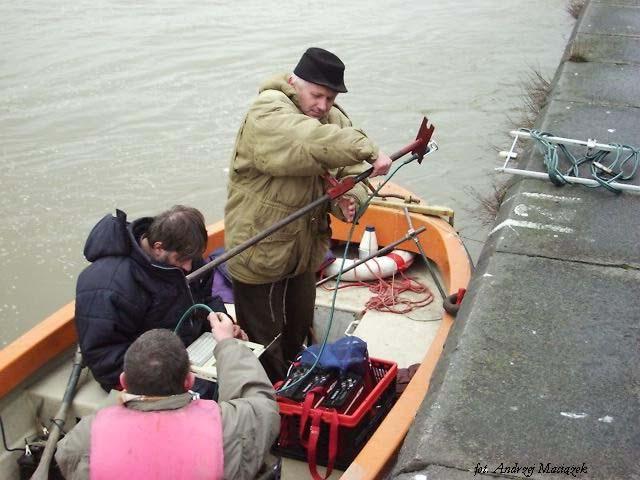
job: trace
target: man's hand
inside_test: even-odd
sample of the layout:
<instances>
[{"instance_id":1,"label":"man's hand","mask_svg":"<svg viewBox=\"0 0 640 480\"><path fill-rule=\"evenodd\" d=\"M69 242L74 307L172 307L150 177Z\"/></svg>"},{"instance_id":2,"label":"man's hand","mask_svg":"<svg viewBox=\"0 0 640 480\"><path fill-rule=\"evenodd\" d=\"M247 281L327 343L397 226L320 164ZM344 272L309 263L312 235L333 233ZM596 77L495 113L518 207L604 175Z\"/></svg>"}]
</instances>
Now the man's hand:
<instances>
[{"instance_id":1,"label":"man's hand","mask_svg":"<svg viewBox=\"0 0 640 480\"><path fill-rule=\"evenodd\" d=\"M230 338L234 338L234 329L235 325L229 316L221 312L212 312L207 317L210 323L214 339L218 342Z\"/></svg>"},{"instance_id":2,"label":"man's hand","mask_svg":"<svg viewBox=\"0 0 640 480\"><path fill-rule=\"evenodd\" d=\"M247 341L249 340L248 336L244 330L240 328L237 324L233 324L233 337L240 340Z\"/></svg>"},{"instance_id":3,"label":"man's hand","mask_svg":"<svg viewBox=\"0 0 640 480\"><path fill-rule=\"evenodd\" d=\"M371 173L370 177L374 177L387 174L391 166L392 162L391 158L381 151L379 151L378 156L374 163L372 164L373 168L373 172Z\"/></svg>"},{"instance_id":4,"label":"man's hand","mask_svg":"<svg viewBox=\"0 0 640 480\"><path fill-rule=\"evenodd\" d=\"M350 196L342 196L337 200L337 204L340 208L347 222L352 222L355 216L356 210L356 204L354 198Z\"/></svg>"}]
</instances>

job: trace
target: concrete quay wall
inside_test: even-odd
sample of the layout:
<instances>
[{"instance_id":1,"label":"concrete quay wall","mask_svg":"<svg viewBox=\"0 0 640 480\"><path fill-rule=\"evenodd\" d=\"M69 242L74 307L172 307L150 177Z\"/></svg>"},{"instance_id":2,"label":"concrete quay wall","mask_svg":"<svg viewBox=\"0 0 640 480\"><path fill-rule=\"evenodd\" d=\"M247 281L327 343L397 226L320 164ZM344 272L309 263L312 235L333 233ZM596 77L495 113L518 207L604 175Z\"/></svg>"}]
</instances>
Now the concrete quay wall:
<instances>
[{"instance_id":1,"label":"concrete quay wall","mask_svg":"<svg viewBox=\"0 0 640 480\"><path fill-rule=\"evenodd\" d=\"M558 187L547 181L518 177L506 197L484 250L427 395L389 476L398 480L430 480L483 478L594 479L640 479L640 193L617 194L577 185ZM640 0L591 0L583 10L554 79L549 101L535 127L558 136L640 146ZM543 156L532 148L523 154L520 167L542 172ZM640 185L640 171L631 184Z\"/></svg>"}]
</instances>

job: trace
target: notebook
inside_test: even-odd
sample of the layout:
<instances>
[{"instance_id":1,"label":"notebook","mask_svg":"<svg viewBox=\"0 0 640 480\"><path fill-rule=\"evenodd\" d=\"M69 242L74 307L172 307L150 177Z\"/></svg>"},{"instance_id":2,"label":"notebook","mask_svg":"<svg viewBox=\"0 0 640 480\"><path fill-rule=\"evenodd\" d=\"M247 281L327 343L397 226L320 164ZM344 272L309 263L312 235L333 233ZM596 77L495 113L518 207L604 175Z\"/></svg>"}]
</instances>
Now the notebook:
<instances>
[{"instance_id":1,"label":"notebook","mask_svg":"<svg viewBox=\"0 0 640 480\"><path fill-rule=\"evenodd\" d=\"M188 346L187 350L191 364L191 370L197 377L213 381L217 380L216 360L213 354L214 347L217 343L211 332L204 332L201 336ZM253 342L237 340L246 346L258 357L265 351L264 346Z\"/></svg>"}]
</instances>

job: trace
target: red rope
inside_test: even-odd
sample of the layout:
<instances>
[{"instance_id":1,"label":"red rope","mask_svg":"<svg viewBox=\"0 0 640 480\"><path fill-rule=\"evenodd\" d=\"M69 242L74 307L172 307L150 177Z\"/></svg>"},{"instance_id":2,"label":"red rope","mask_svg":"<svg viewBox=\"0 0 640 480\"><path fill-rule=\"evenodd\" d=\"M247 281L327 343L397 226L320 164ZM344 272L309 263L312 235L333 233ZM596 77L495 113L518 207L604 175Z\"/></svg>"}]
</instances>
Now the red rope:
<instances>
[{"instance_id":1,"label":"red rope","mask_svg":"<svg viewBox=\"0 0 640 480\"><path fill-rule=\"evenodd\" d=\"M362 281L351 282L338 286L338 289L353 287L367 287L374 295L369 299L365 305L365 310L374 310L402 314L407 313L413 310L430 304L434 299L433 294L427 286L422 283L399 272L401 277L400 279L396 279L396 274L393 275L389 282L376 273L377 280L368 282ZM401 295L405 292L422 293L424 296L412 301L409 297ZM335 287L329 287L323 284L323 288L334 291Z\"/></svg>"},{"instance_id":2,"label":"red rope","mask_svg":"<svg viewBox=\"0 0 640 480\"><path fill-rule=\"evenodd\" d=\"M375 294L365 305L366 309L387 312L403 314L427 305L431 303L434 298L432 293L427 286L407 276L400 272L401 279L396 280L395 275L391 277L390 282L378 277L378 281L368 288ZM422 293L422 297L416 300L412 300L406 296L401 295L405 292Z\"/></svg>"}]
</instances>

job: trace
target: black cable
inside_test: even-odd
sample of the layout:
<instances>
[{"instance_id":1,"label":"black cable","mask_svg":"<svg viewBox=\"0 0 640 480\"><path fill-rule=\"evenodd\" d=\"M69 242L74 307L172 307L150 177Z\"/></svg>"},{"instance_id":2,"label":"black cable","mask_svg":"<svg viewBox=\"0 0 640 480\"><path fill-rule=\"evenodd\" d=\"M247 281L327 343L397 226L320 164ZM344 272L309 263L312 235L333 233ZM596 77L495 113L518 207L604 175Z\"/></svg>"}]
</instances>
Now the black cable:
<instances>
[{"instance_id":1,"label":"black cable","mask_svg":"<svg viewBox=\"0 0 640 480\"><path fill-rule=\"evenodd\" d=\"M64 427L65 422L63 420L54 418L51 418L49 419L51 423L57 425L63 435L66 435L67 432L65 432L63 427Z\"/></svg>"},{"instance_id":2,"label":"black cable","mask_svg":"<svg viewBox=\"0 0 640 480\"><path fill-rule=\"evenodd\" d=\"M2 435L3 444L5 449L6 450L10 452L19 451L23 453L24 449L20 448L9 448L7 444L6 439L4 427L1 415L0 417L0 428Z\"/></svg>"},{"instance_id":3,"label":"black cable","mask_svg":"<svg viewBox=\"0 0 640 480\"><path fill-rule=\"evenodd\" d=\"M467 247L465 243L461 239L461 243L466 253L469 262L471 267L471 271L472 273L475 272L475 266L470 252Z\"/></svg>"}]
</instances>

